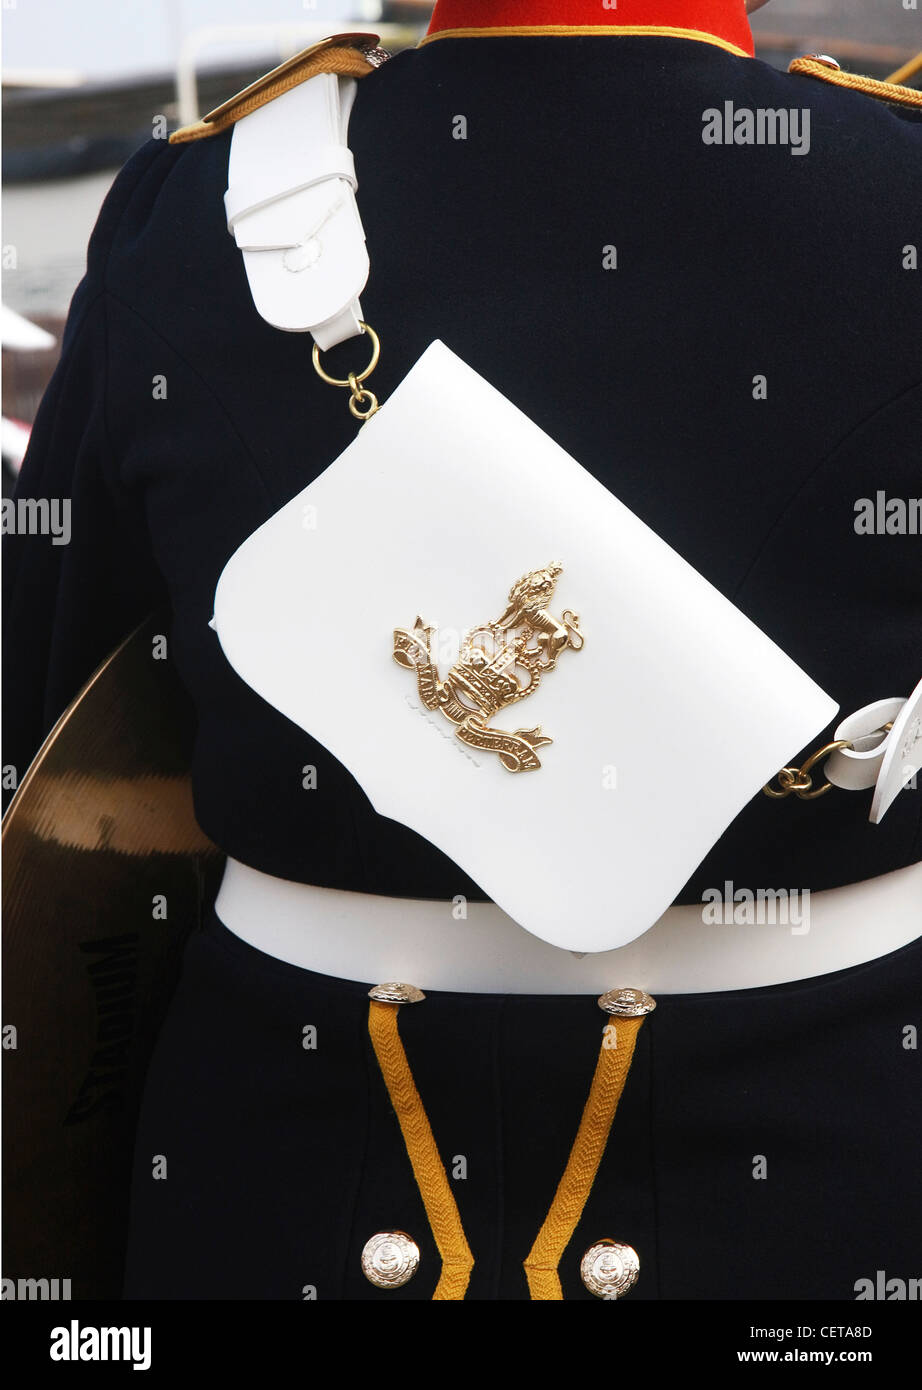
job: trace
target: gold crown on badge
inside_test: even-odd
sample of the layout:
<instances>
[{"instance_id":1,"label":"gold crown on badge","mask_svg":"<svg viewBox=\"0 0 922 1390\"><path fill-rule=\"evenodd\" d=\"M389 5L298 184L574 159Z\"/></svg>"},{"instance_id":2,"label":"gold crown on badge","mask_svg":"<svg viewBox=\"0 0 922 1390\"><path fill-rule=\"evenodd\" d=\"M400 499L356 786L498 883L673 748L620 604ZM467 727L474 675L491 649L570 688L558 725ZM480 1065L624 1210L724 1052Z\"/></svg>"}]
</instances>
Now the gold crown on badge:
<instances>
[{"instance_id":1,"label":"gold crown on badge","mask_svg":"<svg viewBox=\"0 0 922 1390\"><path fill-rule=\"evenodd\" d=\"M465 632L459 658L442 680L432 650L435 628L418 616L412 629L395 628L393 656L399 665L416 671L419 696L428 710L440 712L456 726L455 735L470 747L496 752L503 766L511 773L540 768L541 764L535 750L554 741L541 733L541 726L509 732L489 727L489 721L502 710L536 691L544 673L554 669L564 649L580 650L584 644L577 614L565 609L559 620L547 609L564 566L556 562L522 575L511 588L505 612L496 620Z\"/></svg>"}]
</instances>

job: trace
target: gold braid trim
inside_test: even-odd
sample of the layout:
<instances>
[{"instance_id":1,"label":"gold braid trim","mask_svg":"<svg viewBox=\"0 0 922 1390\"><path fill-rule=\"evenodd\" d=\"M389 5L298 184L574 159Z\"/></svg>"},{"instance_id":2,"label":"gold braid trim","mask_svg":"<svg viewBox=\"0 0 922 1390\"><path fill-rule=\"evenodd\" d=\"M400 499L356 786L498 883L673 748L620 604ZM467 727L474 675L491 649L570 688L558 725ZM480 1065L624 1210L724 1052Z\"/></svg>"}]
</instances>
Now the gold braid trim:
<instances>
[{"instance_id":1,"label":"gold braid trim","mask_svg":"<svg viewBox=\"0 0 922 1390\"><path fill-rule=\"evenodd\" d=\"M466 1238L457 1205L400 1037L397 1019L400 1003L371 1000L369 1007L368 1029L390 1100L396 1114L413 1171L442 1263L441 1272L432 1301L464 1301L474 1260Z\"/></svg>"},{"instance_id":2,"label":"gold braid trim","mask_svg":"<svg viewBox=\"0 0 922 1390\"><path fill-rule=\"evenodd\" d=\"M564 1301L558 1271L559 1263L574 1233L592 1189L608 1140L614 1116L626 1082L643 1016L608 1019L604 1029L596 1068L576 1136L563 1174L544 1222L524 1263L531 1301Z\"/></svg>"},{"instance_id":3,"label":"gold braid trim","mask_svg":"<svg viewBox=\"0 0 922 1390\"><path fill-rule=\"evenodd\" d=\"M310 47L265 75L198 121L178 129L169 136L169 144L185 143L209 137L219 133L260 107L318 74L328 73L357 78L366 76L377 65L366 56L364 51L375 48L378 36L370 34L350 35L335 36Z\"/></svg>"},{"instance_id":4,"label":"gold braid trim","mask_svg":"<svg viewBox=\"0 0 922 1390\"><path fill-rule=\"evenodd\" d=\"M800 57L791 62L787 72L817 78L833 85L861 92L875 99L900 106L922 109L922 91L892 83L841 71L819 60L807 57Z\"/></svg>"}]
</instances>

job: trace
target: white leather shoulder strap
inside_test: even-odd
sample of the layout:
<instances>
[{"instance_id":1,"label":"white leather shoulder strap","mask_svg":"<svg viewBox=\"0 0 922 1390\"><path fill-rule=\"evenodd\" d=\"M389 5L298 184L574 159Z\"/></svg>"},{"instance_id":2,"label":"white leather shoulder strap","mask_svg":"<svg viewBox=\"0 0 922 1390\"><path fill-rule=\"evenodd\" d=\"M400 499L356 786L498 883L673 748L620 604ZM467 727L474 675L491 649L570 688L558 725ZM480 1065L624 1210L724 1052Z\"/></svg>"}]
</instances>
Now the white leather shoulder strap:
<instances>
[{"instance_id":1,"label":"white leather shoulder strap","mask_svg":"<svg viewBox=\"0 0 922 1390\"><path fill-rule=\"evenodd\" d=\"M347 144L348 121L356 91L356 80L323 73L303 82L237 121L233 128L225 203L228 228L240 248L254 304L261 317L279 330L311 333L322 351L362 332L359 296L368 279L369 261L355 195L357 184L352 156Z\"/></svg>"}]
</instances>

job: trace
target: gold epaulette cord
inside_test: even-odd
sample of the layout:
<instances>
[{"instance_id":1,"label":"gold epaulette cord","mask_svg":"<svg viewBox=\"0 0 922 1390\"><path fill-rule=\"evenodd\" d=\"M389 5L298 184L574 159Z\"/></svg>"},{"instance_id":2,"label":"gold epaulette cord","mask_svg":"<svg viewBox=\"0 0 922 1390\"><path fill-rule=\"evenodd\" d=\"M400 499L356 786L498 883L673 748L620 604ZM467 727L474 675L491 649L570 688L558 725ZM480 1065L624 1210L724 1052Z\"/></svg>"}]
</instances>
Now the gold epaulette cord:
<instances>
[{"instance_id":1,"label":"gold epaulette cord","mask_svg":"<svg viewBox=\"0 0 922 1390\"><path fill-rule=\"evenodd\" d=\"M922 51L921 51L888 76L885 81L889 84L904 84L908 78L922 71Z\"/></svg>"},{"instance_id":2,"label":"gold epaulette cord","mask_svg":"<svg viewBox=\"0 0 922 1390\"><path fill-rule=\"evenodd\" d=\"M379 66L386 56L378 46L378 34L337 34L304 50L268 73L199 120L178 129L170 135L169 142L176 144L190 142L218 134L258 108L320 73L331 73L342 76L362 78Z\"/></svg>"},{"instance_id":3,"label":"gold epaulette cord","mask_svg":"<svg viewBox=\"0 0 922 1390\"><path fill-rule=\"evenodd\" d=\"M809 76L837 86L860 92L875 99L909 108L922 109L922 91L899 84L898 80L912 75L922 67L922 54L911 60L885 81L842 71L835 61L825 55L811 54L794 59L789 66L788 73Z\"/></svg>"}]
</instances>

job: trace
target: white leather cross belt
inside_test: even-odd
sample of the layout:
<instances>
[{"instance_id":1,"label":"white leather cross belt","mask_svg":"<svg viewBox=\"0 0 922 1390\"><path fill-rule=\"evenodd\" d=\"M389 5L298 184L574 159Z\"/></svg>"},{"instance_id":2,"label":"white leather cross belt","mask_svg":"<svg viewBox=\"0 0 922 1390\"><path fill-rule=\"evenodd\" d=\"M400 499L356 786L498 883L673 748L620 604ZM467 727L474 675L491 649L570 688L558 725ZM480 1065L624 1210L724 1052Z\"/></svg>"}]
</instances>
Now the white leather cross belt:
<instances>
[{"instance_id":1,"label":"white leather cross belt","mask_svg":"<svg viewBox=\"0 0 922 1390\"><path fill-rule=\"evenodd\" d=\"M597 994L624 982L654 994L715 992L759 987L814 977L867 962L905 946L922 934L922 863L846 887L812 893L806 890L751 890L724 883L704 903L670 908L648 932L622 948L578 957L530 935L493 904L404 899L315 887L276 878L229 858L215 907L219 918L231 932L265 954L317 973L371 984L388 980L408 981L424 989L482 993Z\"/></svg>"}]
</instances>

